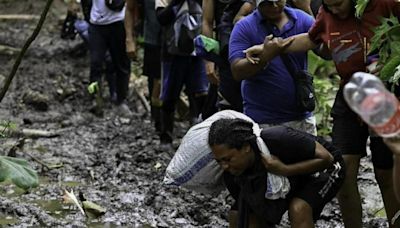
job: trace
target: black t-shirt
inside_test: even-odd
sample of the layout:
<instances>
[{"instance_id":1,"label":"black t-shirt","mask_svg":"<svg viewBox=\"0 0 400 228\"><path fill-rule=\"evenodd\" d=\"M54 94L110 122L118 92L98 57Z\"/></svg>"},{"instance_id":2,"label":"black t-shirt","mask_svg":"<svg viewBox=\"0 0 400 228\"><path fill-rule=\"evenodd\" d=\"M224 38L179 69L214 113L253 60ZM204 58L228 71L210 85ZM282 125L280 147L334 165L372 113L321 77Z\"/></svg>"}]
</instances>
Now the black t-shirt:
<instances>
[{"instance_id":1,"label":"black t-shirt","mask_svg":"<svg viewBox=\"0 0 400 228\"><path fill-rule=\"evenodd\" d=\"M290 164L314 158L315 154L315 141L316 141L326 148L333 156L336 162L341 156L339 150L325 140L319 137L287 127L282 126L278 126L262 130L261 136L272 154L276 156L283 162L286 164Z\"/></svg>"},{"instance_id":2,"label":"black t-shirt","mask_svg":"<svg viewBox=\"0 0 400 228\"><path fill-rule=\"evenodd\" d=\"M289 205L290 200L296 192L296 189L301 189L304 184L303 179L309 175L301 175L288 177L291 187L289 194L285 199L270 200L266 199L264 195L267 187L267 179L268 173L263 164L258 147L252 146L256 156L254 165L241 175L234 177L234 182L226 182L227 186L233 197L239 201L239 213L240 216L239 223L243 223L246 216L244 212L246 207L250 208L254 214L267 224L278 224L282 216L286 211ZM272 154L276 156L285 164L291 164L310 159L315 158L315 140L323 146L333 155L335 162L341 159L341 153L331 144L319 137L284 126L271 127L273 128L264 129L261 133L261 137L264 141ZM228 176L224 181L230 181ZM245 205L243 208L240 205Z\"/></svg>"}]
</instances>

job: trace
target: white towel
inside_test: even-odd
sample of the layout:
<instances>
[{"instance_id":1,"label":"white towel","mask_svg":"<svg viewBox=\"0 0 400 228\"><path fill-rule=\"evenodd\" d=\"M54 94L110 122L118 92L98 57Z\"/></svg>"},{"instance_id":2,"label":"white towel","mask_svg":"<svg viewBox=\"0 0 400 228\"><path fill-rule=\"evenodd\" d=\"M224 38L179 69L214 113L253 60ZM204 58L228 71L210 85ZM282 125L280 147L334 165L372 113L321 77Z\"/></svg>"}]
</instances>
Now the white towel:
<instances>
[{"instance_id":1,"label":"white towel","mask_svg":"<svg viewBox=\"0 0 400 228\"><path fill-rule=\"evenodd\" d=\"M286 196L290 190L290 184L288 178L286 177L268 173L267 182L267 189L265 193L265 198L268 199L273 200L281 198L285 198ZM270 152L267 146L264 141L261 137L261 132L262 130L257 123L253 123L253 133L255 134L258 148L263 154L267 156L271 156Z\"/></svg>"}]
</instances>

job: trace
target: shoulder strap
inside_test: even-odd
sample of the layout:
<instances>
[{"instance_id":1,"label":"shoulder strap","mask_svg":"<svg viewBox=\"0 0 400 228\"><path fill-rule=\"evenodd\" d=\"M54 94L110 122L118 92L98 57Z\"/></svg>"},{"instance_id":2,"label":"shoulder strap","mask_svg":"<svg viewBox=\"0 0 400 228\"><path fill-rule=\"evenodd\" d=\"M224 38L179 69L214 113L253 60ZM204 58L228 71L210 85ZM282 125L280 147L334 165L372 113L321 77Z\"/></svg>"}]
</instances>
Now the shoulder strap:
<instances>
[{"instance_id":1,"label":"shoulder strap","mask_svg":"<svg viewBox=\"0 0 400 228\"><path fill-rule=\"evenodd\" d=\"M292 62L291 61L288 55L286 54L281 54L280 56L282 60L282 61L286 67L288 71L292 77L293 78L295 78L296 73L295 73Z\"/></svg>"}]
</instances>

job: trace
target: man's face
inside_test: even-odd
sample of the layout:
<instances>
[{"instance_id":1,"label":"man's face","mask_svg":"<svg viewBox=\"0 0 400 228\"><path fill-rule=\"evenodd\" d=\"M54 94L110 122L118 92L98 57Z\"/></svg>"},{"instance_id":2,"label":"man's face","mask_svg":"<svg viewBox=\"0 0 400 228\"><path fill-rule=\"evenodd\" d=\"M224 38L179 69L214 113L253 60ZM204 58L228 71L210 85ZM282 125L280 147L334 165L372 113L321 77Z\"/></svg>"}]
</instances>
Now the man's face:
<instances>
[{"instance_id":1,"label":"man's face","mask_svg":"<svg viewBox=\"0 0 400 228\"><path fill-rule=\"evenodd\" d=\"M234 148L230 148L223 144L221 145L215 145L211 147L213 153L216 160L222 167L226 171L236 176L241 174L254 163L254 153L251 149L250 145L243 146L240 150Z\"/></svg>"},{"instance_id":2,"label":"man's face","mask_svg":"<svg viewBox=\"0 0 400 228\"><path fill-rule=\"evenodd\" d=\"M351 0L324 0L324 2L328 9L334 14L340 18L343 19L347 18L351 12L351 6L352 8Z\"/></svg>"},{"instance_id":3,"label":"man's face","mask_svg":"<svg viewBox=\"0 0 400 228\"><path fill-rule=\"evenodd\" d=\"M286 4L286 0L279 0L275 2L272 2L267 0L263 2L258 6L258 7L265 19L270 20L275 20L281 18L285 4Z\"/></svg>"}]
</instances>

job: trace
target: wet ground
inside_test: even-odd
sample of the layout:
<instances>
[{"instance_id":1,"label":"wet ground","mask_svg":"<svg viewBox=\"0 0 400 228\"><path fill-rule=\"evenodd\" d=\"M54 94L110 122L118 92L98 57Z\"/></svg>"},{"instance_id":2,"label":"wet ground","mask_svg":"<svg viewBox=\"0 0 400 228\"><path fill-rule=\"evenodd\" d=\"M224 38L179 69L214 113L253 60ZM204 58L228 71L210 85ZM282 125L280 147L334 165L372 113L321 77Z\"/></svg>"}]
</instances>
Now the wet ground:
<instances>
[{"instance_id":1,"label":"wet ground","mask_svg":"<svg viewBox=\"0 0 400 228\"><path fill-rule=\"evenodd\" d=\"M0 104L0 120L14 122L19 129L25 128L52 131L56 131L61 135L51 138L26 138L16 151L16 156L27 159L40 175L40 187L25 192L6 182L0 185L0 227L194 227L227 227L226 216L231 200L226 192L216 197L208 196L178 188L163 186L162 180L170 155L158 149L158 140L149 117L132 88L128 104L136 114L133 118L121 118L113 106L106 101L105 116L100 119L88 111L91 101L86 91L88 82L89 68L88 56L81 53L81 40L66 41L59 38L60 20L66 13L65 4L59 0L55 0L52 9L38 38L32 45L22 63L10 89ZM372 169L368 162L363 161L360 175L361 191L364 198L365 227L387 227L382 208ZM0 44L20 49L34 28L38 20L0 20ZM91 215L83 216L76 207L61 203L64 190L71 190L89 200L107 209L106 213L98 217ZM40 14L44 1L25 0L24 2L9 0L0 0L0 14ZM341 227L339 210L336 200L327 206L316 227ZM2 53L0 57L0 82L8 75L16 57L8 53ZM12 136L0 140L0 155L6 155L14 145L21 143L21 137ZM30 94L39 94L45 101L47 109L32 105L25 99ZM186 122L179 122L177 127L179 136L183 135L188 126ZM284 219L282 227L288 227L288 223ZM179 138L174 145L179 146Z\"/></svg>"}]
</instances>

